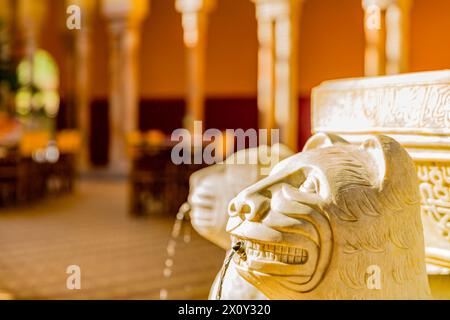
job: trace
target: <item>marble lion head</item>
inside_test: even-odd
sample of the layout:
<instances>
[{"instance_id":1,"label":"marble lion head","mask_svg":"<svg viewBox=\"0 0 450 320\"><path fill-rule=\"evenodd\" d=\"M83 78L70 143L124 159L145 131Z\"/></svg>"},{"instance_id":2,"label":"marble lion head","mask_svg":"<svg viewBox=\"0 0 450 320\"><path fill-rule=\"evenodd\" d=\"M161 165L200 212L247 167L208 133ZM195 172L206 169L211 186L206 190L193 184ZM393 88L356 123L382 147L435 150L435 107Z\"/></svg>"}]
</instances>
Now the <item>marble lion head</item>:
<instances>
[{"instance_id":1,"label":"marble lion head","mask_svg":"<svg viewBox=\"0 0 450 320\"><path fill-rule=\"evenodd\" d=\"M191 206L191 221L195 230L205 238L226 250L231 248L230 236L226 232L226 226L228 219L227 209L229 201L235 197L241 190L266 176L272 167L280 161L293 154L286 146L279 144L269 147L264 145L256 148L243 149L233 154L223 162L200 170L191 175L190 180L190 191L188 200Z\"/></svg>"},{"instance_id":2,"label":"marble lion head","mask_svg":"<svg viewBox=\"0 0 450 320\"><path fill-rule=\"evenodd\" d=\"M240 275L259 289L270 299L421 299L430 297L424 259L424 244L417 179L413 163L406 151L394 139L381 135L369 137L362 145L353 145L336 135L317 134L308 141L303 151L284 160L274 167L269 176L241 191L229 204L229 218L227 229L233 240L243 243L246 255L235 255L233 261Z\"/></svg>"}]
</instances>

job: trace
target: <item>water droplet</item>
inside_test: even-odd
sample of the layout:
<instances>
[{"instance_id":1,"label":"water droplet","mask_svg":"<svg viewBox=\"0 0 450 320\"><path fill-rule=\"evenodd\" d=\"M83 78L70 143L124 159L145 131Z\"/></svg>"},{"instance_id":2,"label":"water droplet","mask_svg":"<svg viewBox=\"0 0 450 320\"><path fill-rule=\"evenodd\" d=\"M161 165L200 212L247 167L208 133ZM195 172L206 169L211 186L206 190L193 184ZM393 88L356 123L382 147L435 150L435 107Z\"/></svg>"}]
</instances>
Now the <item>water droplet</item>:
<instances>
[{"instance_id":1,"label":"water droplet","mask_svg":"<svg viewBox=\"0 0 450 320\"><path fill-rule=\"evenodd\" d=\"M168 296L168 291L165 289L161 289L160 292L160 300L166 300Z\"/></svg>"},{"instance_id":2,"label":"water droplet","mask_svg":"<svg viewBox=\"0 0 450 320\"><path fill-rule=\"evenodd\" d=\"M169 277L172 275L172 270L169 268L165 268L163 272L164 277L168 278Z\"/></svg>"},{"instance_id":3,"label":"water droplet","mask_svg":"<svg viewBox=\"0 0 450 320\"><path fill-rule=\"evenodd\" d=\"M185 217L184 213L180 212L179 212L176 217L177 220L184 220L184 215Z\"/></svg>"},{"instance_id":4,"label":"water droplet","mask_svg":"<svg viewBox=\"0 0 450 320\"><path fill-rule=\"evenodd\" d=\"M167 253L169 256L173 256L175 253L176 242L173 240L171 240L168 245L167 248Z\"/></svg>"},{"instance_id":5,"label":"water droplet","mask_svg":"<svg viewBox=\"0 0 450 320\"><path fill-rule=\"evenodd\" d=\"M167 257L165 261L165 267L163 271L164 278L170 278L173 272L172 268L174 265L174 259L178 236L179 238L182 228L184 232L183 237L184 242L187 243L191 241L191 234L190 225L188 221L190 207L186 202L180 209L177 215L171 231L171 238L168 243L166 248L167 252ZM168 291L165 289L160 289L160 299L163 300L167 299L168 295ZM192 289L189 287L185 287L185 290L189 291Z\"/></svg>"},{"instance_id":6,"label":"water droplet","mask_svg":"<svg viewBox=\"0 0 450 320\"><path fill-rule=\"evenodd\" d=\"M171 233L172 238L176 238L178 237L180 233L181 227L182 226L180 221L177 221L174 225L173 227L172 234Z\"/></svg>"},{"instance_id":7,"label":"water droplet","mask_svg":"<svg viewBox=\"0 0 450 320\"><path fill-rule=\"evenodd\" d=\"M165 263L166 267L170 267L169 268L173 266L173 264L174 264L172 259L166 259Z\"/></svg>"},{"instance_id":8,"label":"water droplet","mask_svg":"<svg viewBox=\"0 0 450 320\"><path fill-rule=\"evenodd\" d=\"M189 223L187 223L184 228L184 234L183 239L185 243L189 243L191 240L191 227Z\"/></svg>"}]
</instances>

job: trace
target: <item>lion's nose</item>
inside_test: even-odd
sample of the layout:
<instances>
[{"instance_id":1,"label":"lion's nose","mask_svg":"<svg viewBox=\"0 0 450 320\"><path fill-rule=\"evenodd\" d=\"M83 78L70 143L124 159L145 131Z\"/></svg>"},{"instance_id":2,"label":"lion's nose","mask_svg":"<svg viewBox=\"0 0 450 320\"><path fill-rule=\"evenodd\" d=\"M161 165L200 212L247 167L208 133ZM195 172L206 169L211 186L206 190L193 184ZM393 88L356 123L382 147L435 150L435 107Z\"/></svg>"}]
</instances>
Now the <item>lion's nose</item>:
<instances>
[{"instance_id":1,"label":"lion's nose","mask_svg":"<svg viewBox=\"0 0 450 320\"><path fill-rule=\"evenodd\" d=\"M264 217L265 213L269 210L270 206L270 199L264 196L259 194L245 195L240 194L230 202L229 209L229 215L232 217L240 216L243 220L245 219L251 221L258 221Z\"/></svg>"}]
</instances>

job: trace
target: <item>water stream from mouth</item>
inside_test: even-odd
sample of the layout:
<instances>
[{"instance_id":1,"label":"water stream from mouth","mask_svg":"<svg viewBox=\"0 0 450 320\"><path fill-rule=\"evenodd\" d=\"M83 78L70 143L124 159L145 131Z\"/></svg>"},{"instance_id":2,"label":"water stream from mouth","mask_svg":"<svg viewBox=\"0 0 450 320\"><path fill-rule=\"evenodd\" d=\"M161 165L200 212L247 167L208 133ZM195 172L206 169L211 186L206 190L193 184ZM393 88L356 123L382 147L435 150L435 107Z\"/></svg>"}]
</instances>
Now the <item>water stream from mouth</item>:
<instances>
[{"instance_id":1,"label":"water stream from mouth","mask_svg":"<svg viewBox=\"0 0 450 320\"><path fill-rule=\"evenodd\" d=\"M191 233L190 214L191 208L188 203L184 203L180 208L177 214L172 228L171 237L167 245L166 252L167 255L163 271L163 276L167 279L171 278L173 272L177 241L183 230L183 242L186 244L191 241ZM160 291L160 300L166 300L169 293L167 289L163 288ZM189 288L185 288L186 291Z\"/></svg>"},{"instance_id":2,"label":"water stream from mouth","mask_svg":"<svg viewBox=\"0 0 450 320\"><path fill-rule=\"evenodd\" d=\"M216 295L216 300L221 300L223 287L223 282L227 271L234 255L234 254L238 254L243 261L246 261L247 257L245 251L244 243L239 241L232 246L232 250L229 251L224 261L224 263L221 270L219 280L219 286Z\"/></svg>"},{"instance_id":3,"label":"water stream from mouth","mask_svg":"<svg viewBox=\"0 0 450 320\"><path fill-rule=\"evenodd\" d=\"M167 245L166 252L167 256L165 262L163 272L163 276L168 279L172 276L173 272L177 241L183 229L183 242L186 244L191 241L191 232L190 215L191 209L190 205L186 201L180 208L177 214L172 228L171 237ZM222 294L223 284L226 273L233 258L234 254L238 254L243 261L247 260L244 243L241 240L232 245L232 250L229 251L224 261L220 274L219 281L219 285L216 296L216 300L221 300ZM168 299L169 293L167 289L163 288L160 291L160 300L164 300Z\"/></svg>"}]
</instances>

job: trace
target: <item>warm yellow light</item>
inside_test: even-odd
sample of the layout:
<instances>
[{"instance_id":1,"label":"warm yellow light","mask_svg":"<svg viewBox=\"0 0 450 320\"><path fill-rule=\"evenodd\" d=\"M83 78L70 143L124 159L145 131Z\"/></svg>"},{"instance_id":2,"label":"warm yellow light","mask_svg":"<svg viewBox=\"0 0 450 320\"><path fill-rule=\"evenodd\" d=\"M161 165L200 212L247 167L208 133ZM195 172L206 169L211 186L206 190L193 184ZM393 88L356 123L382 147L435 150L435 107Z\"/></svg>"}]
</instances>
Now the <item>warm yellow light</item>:
<instances>
[{"instance_id":1,"label":"warm yellow light","mask_svg":"<svg viewBox=\"0 0 450 320\"><path fill-rule=\"evenodd\" d=\"M50 90L52 91L47 91L43 92L43 103L46 114L50 117L55 117L59 111L60 97L57 91L55 90Z\"/></svg>"},{"instance_id":2,"label":"warm yellow light","mask_svg":"<svg viewBox=\"0 0 450 320\"><path fill-rule=\"evenodd\" d=\"M40 89L56 89L59 85L59 71L57 65L55 61L49 53L44 50L37 50L33 57L32 65L28 59L23 60L19 63L17 71L19 83L22 85L28 85L32 84Z\"/></svg>"},{"instance_id":3,"label":"warm yellow light","mask_svg":"<svg viewBox=\"0 0 450 320\"><path fill-rule=\"evenodd\" d=\"M30 112L32 95L31 90L27 88L21 88L17 93L15 98L16 108L17 112L21 115L26 115Z\"/></svg>"}]
</instances>

